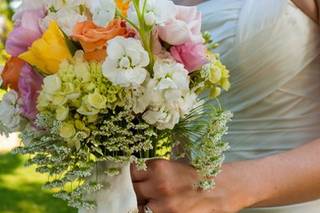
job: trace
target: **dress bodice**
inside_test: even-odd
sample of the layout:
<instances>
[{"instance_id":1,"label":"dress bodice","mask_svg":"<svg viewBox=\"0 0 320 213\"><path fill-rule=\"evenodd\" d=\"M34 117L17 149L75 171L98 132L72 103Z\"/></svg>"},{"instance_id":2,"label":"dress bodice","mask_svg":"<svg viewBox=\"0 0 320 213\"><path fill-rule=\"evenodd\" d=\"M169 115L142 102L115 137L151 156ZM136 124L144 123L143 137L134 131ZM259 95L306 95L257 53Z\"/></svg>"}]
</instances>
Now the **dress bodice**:
<instances>
[{"instance_id":1,"label":"dress bodice","mask_svg":"<svg viewBox=\"0 0 320 213\"><path fill-rule=\"evenodd\" d=\"M295 148L301 145L312 141L320 137L320 32L318 26L302 12L289 0L210 0L199 5L204 17L203 24L204 30L210 31L215 39L220 45L217 50L221 55L222 59L231 71L231 77L232 89L221 97L224 106L234 112L235 116L230 126L230 131L226 139L231 144L231 150L227 154L227 161L254 159L274 154Z\"/></svg>"},{"instance_id":2,"label":"dress bodice","mask_svg":"<svg viewBox=\"0 0 320 213\"><path fill-rule=\"evenodd\" d=\"M223 61L231 71L231 77L232 89L221 97L222 102L226 108L234 112L234 118L230 125L230 132L225 139L230 143L231 149L226 155L227 161L247 160L259 158L286 151L320 138L320 34L319 27L289 0L210 0L198 5L203 14L203 29L212 33L213 37L220 45L216 51L220 54ZM241 211L241 213L299 213L303 212L316 213L320 212L320 200L307 203L282 207L251 209Z\"/></svg>"}]
</instances>

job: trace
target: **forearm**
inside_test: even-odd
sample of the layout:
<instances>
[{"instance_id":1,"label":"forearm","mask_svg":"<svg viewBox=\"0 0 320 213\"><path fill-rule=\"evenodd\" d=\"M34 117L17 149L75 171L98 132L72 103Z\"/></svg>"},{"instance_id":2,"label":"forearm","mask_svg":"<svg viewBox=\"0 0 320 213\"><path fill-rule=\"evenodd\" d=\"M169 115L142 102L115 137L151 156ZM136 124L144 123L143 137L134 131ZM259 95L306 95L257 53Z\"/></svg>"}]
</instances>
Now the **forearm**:
<instances>
[{"instance_id":1,"label":"forearm","mask_svg":"<svg viewBox=\"0 0 320 213\"><path fill-rule=\"evenodd\" d=\"M319 5L317 7L316 1L314 0L292 0L303 12L316 22L319 23L318 11Z\"/></svg>"},{"instance_id":2,"label":"forearm","mask_svg":"<svg viewBox=\"0 0 320 213\"><path fill-rule=\"evenodd\" d=\"M296 149L285 153L268 157L267 158L253 161L241 162L237 164L242 164L247 177L247 186L242 190L246 190L249 201L256 207L263 207L285 205L309 201L320 198L320 139L318 140Z\"/></svg>"}]
</instances>

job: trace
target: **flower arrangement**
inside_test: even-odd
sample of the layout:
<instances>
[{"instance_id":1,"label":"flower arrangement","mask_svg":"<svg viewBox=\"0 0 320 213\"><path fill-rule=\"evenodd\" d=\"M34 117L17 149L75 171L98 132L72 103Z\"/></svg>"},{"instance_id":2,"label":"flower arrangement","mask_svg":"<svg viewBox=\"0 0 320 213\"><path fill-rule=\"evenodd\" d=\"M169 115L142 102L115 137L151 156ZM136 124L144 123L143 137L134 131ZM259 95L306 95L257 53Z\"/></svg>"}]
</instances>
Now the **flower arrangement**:
<instances>
[{"instance_id":1,"label":"flower arrangement","mask_svg":"<svg viewBox=\"0 0 320 213\"><path fill-rule=\"evenodd\" d=\"M32 156L27 164L36 164L38 173L49 173L49 180L45 187L58 189L56 196L68 201L70 206L87 209L97 208L97 200L89 194L97 193L113 181L103 185L97 177L107 178L120 176L124 173L124 166L134 162L142 169L146 169L145 160L157 157L173 158L186 157L198 171L201 178L200 187L207 190L213 187L212 177L218 174L223 158L223 153L229 146L220 140L227 130L226 126L231 117L231 113L223 110L219 104L215 105L213 101L225 90L230 89L229 72L212 50L215 46L209 34L201 32L201 15L195 7L176 6L171 0L48 0L24 0L14 16L15 25L6 43L6 49L11 56L1 74L2 89L6 92L0 104L0 132L4 134L19 132L24 145L16 150L17 153L28 154ZM201 94L206 91L210 92L208 98L201 98ZM106 163L99 175L96 170Z\"/></svg>"}]
</instances>

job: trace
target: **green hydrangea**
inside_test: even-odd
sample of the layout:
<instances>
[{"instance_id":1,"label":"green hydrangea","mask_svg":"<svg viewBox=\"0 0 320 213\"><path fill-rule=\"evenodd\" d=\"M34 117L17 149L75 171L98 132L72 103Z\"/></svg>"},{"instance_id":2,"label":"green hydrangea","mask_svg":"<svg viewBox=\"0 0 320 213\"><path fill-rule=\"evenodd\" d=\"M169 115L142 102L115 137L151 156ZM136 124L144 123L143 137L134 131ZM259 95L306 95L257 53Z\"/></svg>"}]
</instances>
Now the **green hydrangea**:
<instances>
[{"instance_id":1,"label":"green hydrangea","mask_svg":"<svg viewBox=\"0 0 320 213\"><path fill-rule=\"evenodd\" d=\"M95 129L93 124L98 120L99 116L108 110L124 106L127 102L130 92L118 86L114 85L103 76L100 63L94 62L88 62L83 59L83 52L78 51L75 55L72 61L65 61L61 64L58 72L54 75L49 76L44 79L43 89L39 96L37 108L41 113L45 112L49 112L55 115L55 119L61 122L59 133L69 144L78 147L80 146L79 138L80 139L88 138L91 131Z\"/></svg>"},{"instance_id":2,"label":"green hydrangea","mask_svg":"<svg viewBox=\"0 0 320 213\"><path fill-rule=\"evenodd\" d=\"M214 42L210 33L206 32L202 34L208 49L207 52L207 58L209 62L205 65L202 68L199 72L195 72L191 74L191 88L198 94L199 94L205 91L209 91L210 98L216 98L220 96L223 90L228 91L231 86L229 78L230 78L230 73L226 66L222 63L218 54L214 54L210 49L215 49L218 45Z\"/></svg>"},{"instance_id":3,"label":"green hydrangea","mask_svg":"<svg viewBox=\"0 0 320 213\"><path fill-rule=\"evenodd\" d=\"M216 98L221 95L222 91L223 90L227 91L229 90L231 85L229 80L230 76L229 70L226 67L221 61L218 55L211 53L213 52L208 52L208 55L209 63L204 66L203 67L200 72L195 72L195 73L191 75L192 88L199 94L207 90L209 90L210 97L212 98Z\"/></svg>"}]
</instances>

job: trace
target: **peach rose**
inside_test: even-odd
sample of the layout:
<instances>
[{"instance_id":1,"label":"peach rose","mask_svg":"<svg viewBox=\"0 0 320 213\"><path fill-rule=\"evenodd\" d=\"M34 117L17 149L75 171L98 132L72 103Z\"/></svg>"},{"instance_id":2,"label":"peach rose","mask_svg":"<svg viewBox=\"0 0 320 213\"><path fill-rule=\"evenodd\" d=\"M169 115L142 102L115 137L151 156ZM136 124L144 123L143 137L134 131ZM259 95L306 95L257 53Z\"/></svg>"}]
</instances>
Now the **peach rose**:
<instances>
[{"instance_id":1,"label":"peach rose","mask_svg":"<svg viewBox=\"0 0 320 213\"><path fill-rule=\"evenodd\" d=\"M100 27L96 25L91 21L88 21L77 23L74 29L72 37L75 41L79 41L85 53L85 59L90 61L92 60L99 61L103 61L106 56L106 43L117 36L130 37L134 37L135 33L132 29L128 28L124 20L119 19L115 19L109 23L106 27Z\"/></svg>"}]
</instances>

